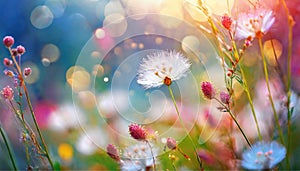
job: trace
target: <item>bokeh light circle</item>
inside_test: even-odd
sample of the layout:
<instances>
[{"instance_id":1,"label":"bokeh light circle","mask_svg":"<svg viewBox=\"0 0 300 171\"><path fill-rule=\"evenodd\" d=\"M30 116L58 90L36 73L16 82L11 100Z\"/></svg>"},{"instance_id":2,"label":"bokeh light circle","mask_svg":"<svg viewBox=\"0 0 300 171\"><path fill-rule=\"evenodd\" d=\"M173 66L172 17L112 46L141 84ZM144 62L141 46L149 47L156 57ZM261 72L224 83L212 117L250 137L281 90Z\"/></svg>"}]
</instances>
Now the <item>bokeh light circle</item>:
<instances>
[{"instance_id":1,"label":"bokeh light circle","mask_svg":"<svg viewBox=\"0 0 300 171\"><path fill-rule=\"evenodd\" d=\"M43 5L41 6L37 6L36 9L35 7L31 13L30 20L32 25L38 29L42 29L46 28L52 24L54 16L50 9L47 6Z\"/></svg>"}]
</instances>

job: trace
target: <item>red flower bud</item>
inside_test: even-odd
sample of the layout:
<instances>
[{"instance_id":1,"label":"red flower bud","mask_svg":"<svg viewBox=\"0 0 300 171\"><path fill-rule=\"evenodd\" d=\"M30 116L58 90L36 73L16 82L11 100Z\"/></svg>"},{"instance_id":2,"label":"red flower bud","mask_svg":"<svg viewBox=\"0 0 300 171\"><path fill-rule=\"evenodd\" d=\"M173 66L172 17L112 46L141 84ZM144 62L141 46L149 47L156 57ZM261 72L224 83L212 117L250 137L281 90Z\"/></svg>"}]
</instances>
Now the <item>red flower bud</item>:
<instances>
[{"instance_id":1,"label":"red flower bud","mask_svg":"<svg viewBox=\"0 0 300 171\"><path fill-rule=\"evenodd\" d=\"M3 39L3 43L7 48L11 47L14 43L14 38L11 36L5 36Z\"/></svg>"}]
</instances>

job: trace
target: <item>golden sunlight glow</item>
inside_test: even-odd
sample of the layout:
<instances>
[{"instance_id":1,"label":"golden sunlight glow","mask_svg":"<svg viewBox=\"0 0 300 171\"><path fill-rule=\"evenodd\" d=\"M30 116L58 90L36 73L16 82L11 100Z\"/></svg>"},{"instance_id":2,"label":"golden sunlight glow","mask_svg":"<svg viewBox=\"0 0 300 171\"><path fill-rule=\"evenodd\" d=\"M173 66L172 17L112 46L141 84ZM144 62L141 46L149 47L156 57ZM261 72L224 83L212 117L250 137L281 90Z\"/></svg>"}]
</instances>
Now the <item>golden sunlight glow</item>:
<instances>
[{"instance_id":1,"label":"golden sunlight glow","mask_svg":"<svg viewBox=\"0 0 300 171\"><path fill-rule=\"evenodd\" d=\"M276 57L277 55L277 58L278 60L281 56L283 48L281 43L277 40L275 39L271 39L273 40L269 40L265 42L263 47L264 51L264 53L269 63L270 64L274 66L278 65L277 64L276 59ZM275 52L275 54L274 54L274 50ZM275 55L276 54L276 55L275 57Z\"/></svg>"}]
</instances>

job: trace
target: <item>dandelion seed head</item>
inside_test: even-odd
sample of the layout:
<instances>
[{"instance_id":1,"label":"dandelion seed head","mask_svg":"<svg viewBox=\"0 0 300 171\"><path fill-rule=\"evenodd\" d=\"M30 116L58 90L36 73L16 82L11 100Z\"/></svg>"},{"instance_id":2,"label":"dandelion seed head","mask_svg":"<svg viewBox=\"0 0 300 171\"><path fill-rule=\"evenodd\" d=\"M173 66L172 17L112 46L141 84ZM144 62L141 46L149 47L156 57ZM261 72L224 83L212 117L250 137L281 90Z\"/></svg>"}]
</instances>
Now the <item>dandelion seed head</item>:
<instances>
[{"instance_id":1,"label":"dandelion seed head","mask_svg":"<svg viewBox=\"0 0 300 171\"><path fill-rule=\"evenodd\" d=\"M138 70L137 83L142 85L146 89L150 88L159 87L164 84L168 86L174 81L179 79L185 76L191 65L191 64L187 58L185 57L180 53L174 50L170 50L172 51L160 51L147 55L147 57L142 59L142 61Z\"/></svg>"},{"instance_id":2,"label":"dandelion seed head","mask_svg":"<svg viewBox=\"0 0 300 171\"><path fill-rule=\"evenodd\" d=\"M269 143L263 142L258 142L253 145L252 148L244 152L242 155L243 160L242 160L241 164L244 168L252 170L268 169L272 169L273 168L284 159L286 154L286 150L285 147L279 144L275 141L273 141Z\"/></svg>"}]
</instances>

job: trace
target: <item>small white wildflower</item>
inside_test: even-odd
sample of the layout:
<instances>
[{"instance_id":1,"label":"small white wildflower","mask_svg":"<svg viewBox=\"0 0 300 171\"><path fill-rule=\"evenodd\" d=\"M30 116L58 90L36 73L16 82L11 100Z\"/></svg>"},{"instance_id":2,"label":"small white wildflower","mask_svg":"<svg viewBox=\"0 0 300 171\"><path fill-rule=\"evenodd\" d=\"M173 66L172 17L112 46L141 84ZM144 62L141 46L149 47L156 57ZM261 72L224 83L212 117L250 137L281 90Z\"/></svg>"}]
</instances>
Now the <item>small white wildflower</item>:
<instances>
[{"instance_id":1,"label":"small white wildflower","mask_svg":"<svg viewBox=\"0 0 300 171\"><path fill-rule=\"evenodd\" d=\"M147 55L147 57L143 59L141 63L139 68L138 73L137 83L143 85L145 89L151 88L158 87L164 84L168 86L174 81L179 79L185 76L186 72L188 71L191 64L187 58L183 56L184 55L180 53L175 51L176 50L172 50L170 51L160 51Z\"/></svg>"},{"instance_id":2,"label":"small white wildflower","mask_svg":"<svg viewBox=\"0 0 300 171\"><path fill-rule=\"evenodd\" d=\"M237 25L235 36L237 40L246 39L252 40L255 38L260 38L269 31L269 30L275 21L275 19L273 11L269 10L258 9L252 13L242 13L238 16Z\"/></svg>"},{"instance_id":3,"label":"small white wildflower","mask_svg":"<svg viewBox=\"0 0 300 171\"><path fill-rule=\"evenodd\" d=\"M139 167L144 169L148 167L152 167L154 163L150 147L144 142L140 142L132 146L127 147L124 151L123 155L124 161L130 161L132 162L130 163L136 165L135 167L139 166ZM158 150L159 149L155 148L152 144L150 144L152 148L154 157L157 156ZM124 168L126 166L123 162L122 164L122 168ZM121 170L125 170L127 169L123 169ZM130 162L126 162L128 163Z\"/></svg>"}]
</instances>

